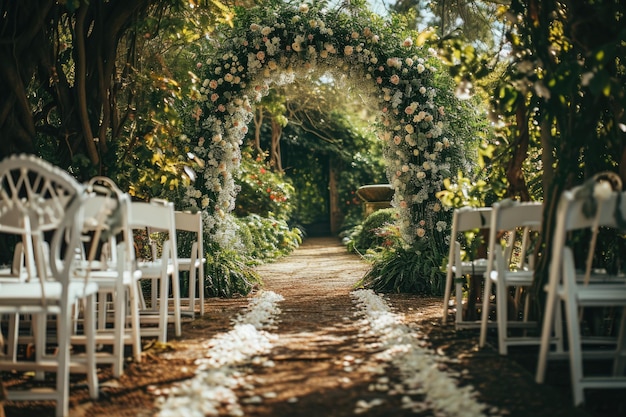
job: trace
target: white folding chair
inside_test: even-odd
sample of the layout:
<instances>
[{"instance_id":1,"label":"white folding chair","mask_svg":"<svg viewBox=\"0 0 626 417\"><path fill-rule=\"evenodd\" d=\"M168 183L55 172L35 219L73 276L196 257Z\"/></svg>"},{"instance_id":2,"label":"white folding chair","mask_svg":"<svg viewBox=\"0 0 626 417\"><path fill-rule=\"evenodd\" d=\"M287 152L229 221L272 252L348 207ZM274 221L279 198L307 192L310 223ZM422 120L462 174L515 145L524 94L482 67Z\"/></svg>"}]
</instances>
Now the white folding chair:
<instances>
[{"instance_id":1,"label":"white folding chair","mask_svg":"<svg viewBox=\"0 0 626 417\"><path fill-rule=\"evenodd\" d=\"M466 320L463 316L464 283L466 283L468 275L472 279L481 279L486 270L487 258L474 258L471 254L463 258L462 251L472 252L471 248L464 248L464 239L458 240L459 235L475 230L486 229L490 226L492 208L488 207L475 208L471 207L465 207L454 210L451 231L443 309L443 322L447 322L450 305L450 298L453 281L455 286L456 314L455 324L456 328L480 327L479 320ZM476 236L474 242L478 241L480 237Z\"/></svg>"},{"instance_id":2,"label":"white folding chair","mask_svg":"<svg viewBox=\"0 0 626 417\"><path fill-rule=\"evenodd\" d=\"M110 355L103 351L98 351L97 363L112 364L113 376L118 377L122 374L124 365L124 345L132 345L134 361L141 362L141 345L139 329L138 283L142 272L134 267L134 243L129 225L130 205L130 196L122 192L111 179L104 177L94 177L87 184L87 196L85 204L85 220L83 226L83 239L87 244L82 252L81 272L89 275L89 279L99 285L97 317L97 330L96 338L98 345L112 345L112 351ZM72 341L76 344L80 343L80 338L75 337Z\"/></svg>"},{"instance_id":3,"label":"white folding chair","mask_svg":"<svg viewBox=\"0 0 626 417\"><path fill-rule=\"evenodd\" d=\"M521 299L522 291L532 285L534 277L532 255L529 259L528 249L529 245L529 232L534 231L539 231L541 225L543 212L543 204L535 202L526 202L522 203L511 200L504 200L493 205L493 209L489 234L488 263L485 277L479 346L483 347L486 343L490 310L491 292L492 283L496 286L496 324L498 335L498 347L500 355L507 355L509 346L539 344L539 338L527 336L525 331L521 336L511 334L511 327L532 327L538 324L528 322L528 296L526 300L522 320L518 320L519 306L515 304L512 309L516 317L509 319L509 309L511 305L509 301L510 289L515 291L518 304ZM508 239L500 239L499 234L504 232ZM516 263L514 253L516 248L519 252Z\"/></svg>"},{"instance_id":4,"label":"white folding chair","mask_svg":"<svg viewBox=\"0 0 626 417\"><path fill-rule=\"evenodd\" d=\"M544 383L548 358L563 358L563 353L550 351L550 340L552 333L561 330L554 327L560 315L560 307L563 306L568 342L568 352L574 405L584 404L584 389L626 388L625 364L626 360L626 277L610 275L594 269L592 264L597 234L600 227L610 228L623 232L626 227L626 193L619 191L611 191L608 181L598 180L565 192L561 195L557 210L557 220L551 250L551 260L537 370L536 383ZM582 313L584 308L618 308L618 326L617 337L583 337L581 326ZM591 230L591 238L584 241L590 243L585 249L584 270L577 269L569 237L574 231ZM610 374L590 374L583 369L583 359L598 359L611 360L613 364ZM604 192L595 193L596 188Z\"/></svg>"},{"instance_id":5,"label":"white folding chair","mask_svg":"<svg viewBox=\"0 0 626 417\"><path fill-rule=\"evenodd\" d=\"M173 203L160 200L155 200L148 202L132 201L131 206L130 227L134 230L144 230L150 235L155 232L161 232L167 235L162 244L161 251L157 250L156 245L152 245L152 259L148 260L137 259L137 267L142 273L141 281L150 281L149 296L151 301L149 309L144 297L140 298L141 306L140 323L141 331L141 336L157 336L159 342L166 343L168 322L173 322L176 337L182 335L179 273L175 219ZM171 301L172 311L168 308ZM155 329L151 324L158 324Z\"/></svg>"},{"instance_id":6,"label":"white folding chair","mask_svg":"<svg viewBox=\"0 0 626 417\"><path fill-rule=\"evenodd\" d=\"M18 155L0 161L0 231L24 236L23 243L25 247L27 278L24 282L0 282L0 314L29 315L33 317L35 360L0 356L0 370L10 370L20 372L34 372L40 378L44 372L56 373L56 385L55 389L8 390L8 400L56 400L56 415L60 417L68 414L70 373L86 373L90 396L94 399L98 397L98 383L95 358L95 298L98 288L96 284L86 281L73 279L75 263L74 256L80 245L80 228L82 224L84 198L84 188L65 172L33 156ZM84 302L83 331L87 340L83 357L70 354L70 336L72 332L73 308ZM44 253L44 233L51 234L49 255ZM56 354L48 355L45 349L49 343L56 343ZM49 316L55 316L53 331L47 327ZM10 333L9 338L18 337Z\"/></svg>"},{"instance_id":7,"label":"white folding chair","mask_svg":"<svg viewBox=\"0 0 626 417\"><path fill-rule=\"evenodd\" d=\"M178 231L189 232L193 233L193 239L188 257L183 256L179 256L178 261L179 271L188 273L188 292L189 302L187 310L182 312L189 314L193 317L195 313L196 300L198 299L200 315L204 315L204 267L206 260L204 255L203 238L203 231L202 212L175 211L175 226ZM183 246L178 238L179 246Z\"/></svg>"}]
</instances>

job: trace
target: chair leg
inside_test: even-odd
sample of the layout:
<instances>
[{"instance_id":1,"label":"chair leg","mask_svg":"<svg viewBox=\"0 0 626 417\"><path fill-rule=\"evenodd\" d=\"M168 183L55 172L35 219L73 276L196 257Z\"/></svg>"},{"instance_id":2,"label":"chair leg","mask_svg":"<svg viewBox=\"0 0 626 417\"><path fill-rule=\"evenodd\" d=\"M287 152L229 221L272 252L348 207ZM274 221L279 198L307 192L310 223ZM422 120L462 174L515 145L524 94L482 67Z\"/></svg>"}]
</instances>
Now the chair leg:
<instances>
[{"instance_id":1,"label":"chair leg","mask_svg":"<svg viewBox=\"0 0 626 417\"><path fill-rule=\"evenodd\" d=\"M137 286L131 285L128 291L129 301L130 320L132 344L134 360L138 363L140 363L142 358L141 353L142 349L141 344L140 325L139 310L139 302L137 292Z\"/></svg>"},{"instance_id":2,"label":"chair leg","mask_svg":"<svg viewBox=\"0 0 626 417\"><path fill-rule=\"evenodd\" d=\"M463 284L459 282L455 283L456 311L456 323L460 323L464 321L463 314ZM453 276L453 280L457 279L457 277Z\"/></svg>"},{"instance_id":3,"label":"chair leg","mask_svg":"<svg viewBox=\"0 0 626 417\"><path fill-rule=\"evenodd\" d=\"M159 309L158 326L159 330L158 341L163 343L167 342L168 313L168 298L167 294L169 293L169 280L167 276L160 278L159 282L160 286L161 300L159 305ZM153 292L156 293L156 288L154 288Z\"/></svg>"},{"instance_id":4,"label":"chair leg","mask_svg":"<svg viewBox=\"0 0 626 417\"><path fill-rule=\"evenodd\" d=\"M33 316L32 320L34 340L35 352L35 361L40 364L44 358L47 344L46 340L47 318L46 314L37 314ZM44 380L45 376L43 371L35 371L35 380ZM56 326L61 326L60 318Z\"/></svg>"},{"instance_id":5,"label":"chair leg","mask_svg":"<svg viewBox=\"0 0 626 417\"><path fill-rule=\"evenodd\" d=\"M96 345L95 334L95 310L96 306L95 293L87 297L85 305L84 320L86 344L85 348L87 372L86 373L90 396L93 400L98 398L98 382L95 345ZM115 372L116 365L114 362L114 374ZM122 361L123 359L123 352L122 354Z\"/></svg>"},{"instance_id":6,"label":"chair leg","mask_svg":"<svg viewBox=\"0 0 626 417\"><path fill-rule=\"evenodd\" d=\"M143 293L141 283L140 281L137 281L136 286L136 293L138 296L138 300L139 306L141 310L145 310L147 309L147 305Z\"/></svg>"},{"instance_id":7,"label":"chair leg","mask_svg":"<svg viewBox=\"0 0 626 417\"><path fill-rule=\"evenodd\" d=\"M507 340L508 334L508 300L507 287L503 281L496 284L496 312L497 318L498 340L499 355L508 355L508 350Z\"/></svg>"},{"instance_id":8,"label":"chair leg","mask_svg":"<svg viewBox=\"0 0 626 417\"><path fill-rule=\"evenodd\" d=\"M560 302L556 295L548 293L547 295L542 327L539 353L538 358L538 363L535 377L535 381L540 385L544 382L550 345L550 339L553 328L557 321L556 316L560 311L555 305ZM559 330L555 328L555 333Z\"/></svg>"},{"instance_id":9,"label":"chair leg","mask_svg":"<svg viewBox=\"0 0 626 417\"><path fill-rule=\"evenodd\" d=\"M181 312L180 291L180 282L177 276L172 275L171 279L172 283L173 304L174 314L175 335L179 338L182 334ZM193 309L193 303L195 303L192 298L190 300ZM167 301L167 296L163 298Z\"/></svg>"},{"instance_id":10,"label":"chair leg","mask_svg":"<svg viewBox=\"0 0 626 417\"><path fill-rule=\"evenodd\" d=\"M72 325L72 318L69 314L61 312L60 318L57 322L58 329L57 330L58 346L57 357L58 365L56 379L56 417L66 417L69 413L69 380L70 372L69 368L70 358L70 347L69 338L70 334L69 330ZM44 346L38 344L37 353L39 356L40 347ZM61 306L62 310L70 307L66 306Z\"/></svg>"},{"instance_id":11,"label":"chair leg","mask_svg":"<svg viewBox=\"0 0 626 417\"><path fill-rule=\"evenodd\" d=\"M484 347L486 343L487 330L488 326L489 306L489 302L491 291L491 277L485 277L484 284L483 304L482 308L480 337L479 340L479 347Z\"/></svg>"},{"instance_id":12,"label":"chair leg","mask_svg":"<svg viewBox=\"0 0 626 417\"><path fill-rule=\"evenodd\" d=\"M578 319L579 311L574 300L565 300L566 320L568 336L570 363L570 370L572 386L572 393L575 407L584 403L584 393L582 385L583 373L583 366L581 346L581 340L579 320Z\"/></svg>"},{"instance_id":13,"label":"chair leg","mask_svg":"<svg viewBox=\"0 0 626 417\"><path fill-rule=\"evenodd\" d=\"M189 293L189 311L192 317L196 316L195 315L196 293L196 274L197 270L194 265L190 266L188 281Z\"/></svg>"},{"instance_id":14,"label":"chair leg","mask_svg":"<svg viewBox=\"0 0 626 417\"><path fill-rule=\"evenodd\" d=\"M17 349L19 334L19 326L20 314L11 314L9 318L7 338L8 345L7 346L7 355L13 362L17 362Z\"/></svg>"},{"instance_id":15,"label":"chair leg","mask_svg":"<svg viewBox=\"0 0 626 417\"><path fill-rule=\"evenodd\" d=\"M157 311L157 306L159 301L158 286L159 280L155 278L150 280L151 284L150 286L151 290L151 309ZM164 297L163 293L162 292L160 295L161 298L165 297L165 299L167 299L167 292Z\"/></svg>"},{"instance_id":16,"label":"chair leg","mask_svg":"<svg viewBox=\"0 0 626 417\"><path fill-rule=\"evenodd\" d=\"M201 262L201 266L198 271L199 279L198 278L199 283L198 290L199 294L200 310L200 316L204 316L205 312L204 299L204 269ZM202 256L200 256L200 259L202 259Z\"/></svg>"},{"instance_id":17,"label":"chair leg","mask_svg":"<svg viewBox=\"0 0 626 417\"><path fill-rule=\"evenodd\" d=\"M112 295L114 303L114 335L113 354L114 358L113 362L112 371L114 377L119 378L123 372L124 360L124 350L125 342L124 344L126 310L125 312L126 304L124 294L124 290L120 288L116 288L115 292Z\"/></svg>"},{"instance_id":18,"label":"chair leg","mask_svg":"<svg viewBox=\"0 0 626 417\"><path fill-rule=\"evenodd\" d=\"M622 307L622 312L619 329L616 350L616 354L614 359L613 374L614 376L619 377L624 375L626 364L626 307Z\"/></svg>"},{"instance_id":19,"label":"chair leg","mask_svg":"<svg viewBox=\"0 0 626 417\"><path fill-rule=\"evenodd\" d=\"M105 329L106 327L107 304L107 293L103 291L98 291L98 312L99 310L98 319L98 329Z\"/></svg>"},{"instance_id":20,"label":"chair leg","mask_svg":"<svg viewBox=\"0 0 626 417\"><path fill-rule=\"evenodd\" d=\"M452 276L451 265L448 265L448 271L446 277L445 289L444 296L443 305L442 324L446 324L447 320L449 306L450 296L452 288ZM457 308L458 311L458 305Z\"/></svg>"}]
</instances>

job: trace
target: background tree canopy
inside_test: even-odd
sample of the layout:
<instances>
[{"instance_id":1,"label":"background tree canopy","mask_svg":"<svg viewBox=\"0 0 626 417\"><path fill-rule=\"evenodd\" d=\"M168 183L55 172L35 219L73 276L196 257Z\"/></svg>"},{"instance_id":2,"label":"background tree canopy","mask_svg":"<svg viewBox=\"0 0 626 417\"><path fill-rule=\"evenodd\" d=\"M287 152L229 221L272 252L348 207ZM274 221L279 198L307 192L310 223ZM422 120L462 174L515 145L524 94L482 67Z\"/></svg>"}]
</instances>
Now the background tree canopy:
<instances>
[{"instance_id":1,"label":"background tree canopy","mask_svg":"<svg viewBox=\"0 0 626 417\"><path fill-rule=\"evenodd\" d=\"M111 177L136 198L164 197L181 202L188 187L196 182L207 161L193 152L198 140L190 134L204 118L192 103L199 81L198 56L208 57L214 45L258 2L203 0L128 0L90 1L20 0L0 3L0 158L16 152L35 153L63 167L82 180L99 173ZM385 36L395 36L394 29L420 29L420 42L429 42L454 78L447 77L444 64L435 63L439 99L446 108L449 130L471 162L446 178L447 191L440 195L449 205L488 204L506 196L547 201L541 255L550 244L555 202L562 191L600 171L612 170L626 180L625 109L626 4L619 0L582 1L496 0L423 1L404 0L390 4ZM344 167L338 180L346 225L358 223L360 208L352 203L357 185L382 181L380 150L367 127L371 120L365 101L346 101L332 77L276 90L259 104L248 128L246 162L236 180L244 191L237 203L240 216L275 216L283 225L315 221L315 215L328 208L324 163ZM248 242L254 239L250 231L265 222L249 219L239 225ZM365 1L336 4L340 10L365 10ZM236 257L231 272L249 262L231 247L227 256ZM541 272L550 260L540 255ZM536 288L540 294L543 277L540 271ZM264 2L266 9L285 3ZM490 105L490 123L484 118Z\"/></svg>"}]
</instances>

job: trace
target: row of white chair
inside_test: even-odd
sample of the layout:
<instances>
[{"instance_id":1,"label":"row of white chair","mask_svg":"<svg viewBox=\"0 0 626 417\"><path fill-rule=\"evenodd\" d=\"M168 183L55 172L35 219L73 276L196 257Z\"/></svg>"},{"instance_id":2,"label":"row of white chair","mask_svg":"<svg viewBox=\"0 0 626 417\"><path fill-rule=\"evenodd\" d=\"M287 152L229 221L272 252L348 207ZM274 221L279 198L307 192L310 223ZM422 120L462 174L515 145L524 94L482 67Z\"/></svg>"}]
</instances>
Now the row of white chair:
<instances>
[{"instance_id":1,"label":"row of white chair","mask_svg":"<svg viewBox=\"0 0 626 417\"><path fill-rule=\"evenodd\" d=\"M533 325L524 321L528 317L526 290L532 285L534 264L531 250L531 234L538 232L541 222L543 207L541 203L522 203L510 200L503 200L490 207L458 209L454 211L443 310L443 320L447 321L453 282L455 299L455 324L457 328L480 328L480 347L485 346L488 328L496 326L498 330L500 354L506 354L509 345L538 344L538 339L526 336L524 332L519 336L511 336L511 327L527 327ZM471 280L478 280L482 283L485 277L484 285L473 285L483 290L471 295L477 299L469 299L466 294L470 292L467 283ZM495 283L496 321L489 321L493 298L492 287ZM464 245L465 232L473 232L474 247ZM470 319L474 314L466 309L480 307L480 320ZM477 250L476 245L484 245L483 251L485 256L476 256ZM515 292L515 297L509 301L511 289ZM521 315L522 321L515 319ZM521 305L525 306L524 310L519 309Z\"/></svg>"},{"instance_id":2,"label":"row of white chair","mask_svg":"<svg viewBox=\"0 0 626 417\"><path fill-rule=\"evenodd\" d=\"M186 271L189 276L189 302L185 312L193 316L198 300L200 313L204 314L204 261L202 239L202 214L176 211L172 203L164 201L134 202L108 178L98 177L85 184L79 184L68 174L37 158L30 156L15 156L0 162L0 232L15 234L20 239L12 267L0 276L0 314L8 318L6 340L0 337L0 366L0 370L34 371L37 378L42 378L44 372L56 372L57 388L43 394L39 391L10 391L7 396L12 400L52 399L57 403L56 416L66 416L68 411L69 372L86 373L92 398L98 395L97 364L110 364L115 378L123 373L125 345L131 345L134 361L141 361L141 337L157 337L160 342L167 342L168 325L173 324L175 335L180 337L182 313L179 272ZM177 239L178 230L193 232L192 252L179 257ZM139 236L143 236L152 257L144 260L136 256ZM18 356L18 345L35 346L35 360ZM84 345L84 356L69 355L70 347ZM56 346L55 354L48 355L48 343ZM108 346L112 348L96 351L96 346ZM157 243L157 234L162 237Z\"/></svg>"},{"instance_id":3,"label":"row of white chair","mask_svg":"<svg viewBox=\"0 0 626 417\"><path fill-rule=\"evenodd\" d=\"M86 373L91 398L98 398L98 385L95 356L95 316L97 284L74 278L74 259L76 250L80 247L81 233L86 195L82 186L66 173L36 158L20 156L8 158L0 162L0 231L16 235L21 240L24 256L24 272L5 275L0 283L0 313L11 317L6 343L11 349L11 355L0 355L0 370L21 371L34 371L37 378L42 378L44 372L56 373L56 387L50 390L7 391L9 400L56 400L56 416L66 416L68 412L70 373ZM34 360L22 359L18 360L15 346L19 336L19 317L24 315L32 317L33 340L35 348ZM70 337L73 332L73 308L83 304L82 334L85 340L85 355L70 355ZM50 316L55 316L53 340L49 339L47 323ZM46 234L52 234L49 254L45 254L44 240ZM48 346L49 342L56 344L56 353L50 356Z\"/></svg>"},{"instance_id":4,"label":"row of white chair","mask_svg":"<svg viewBox=\"0 0 626 417\"><path fill-rule=\"evenodd\" d=\"M452 304L456 308L455 323L457 328L480 328L479 346L485 346L489 327L497 327L499 354L507 355L509 346L522 345L540 345L536 379L538 383L544 382L548 358L569 358L574 404L584 403L584 388L626 388L626 277L592 273L592 256L595 251L595 238L590 239L586 253L591 254L584 264L587 273L579 273L568 238L572 231L590 229L595 237L599 227L626 228L626 193L608 190L603 201L600 197L593 198L593 187L605 187L610 183L599 176L586 185L565 192L559 201L557 218L551 254L549 283L546 287L546 302L543 314L543 324L528 321L529 287L534 283L534 259L530 235L539 233L542 222L543 208L542 203L520 203L506 200L485 208L463 208L454 211L442 318L446 323ZM617 316L618 330L610 337L595 338L583 337L581 330L582 309L586 307L618 308L619 312ZM466 319L463 306L469 304L464 286L467 278L478 280L485 279L481 302L474 303L481 306L481 321ZM464 255L461 248L467 231L479 234L481 229L487 231L486 258L472 258L470 249ZM611 375L586 376L583 372L583 359L609 359L613 361ZM490 320L491 306L495 299L495 320ZM597 207L593 214L588 213L595 203ZM455 303L449 297L454 293ZM495 298L491 289L495 285Z\"/></svg>"},{"instance_id":5,"label":"row of white chair","mask_svg":"<svg viewBox=\"0 0 626 417\"><path fill-rule=\"evenodd\" d=\"M626 230L626 192L622 192L621 180L612 174L608 179L601 173L584 185L563 193L558 204L557 219L553 240L549 278L547 287L538 363L536 373L536 382L544 383L548 359L569 358L573 400L575 406L585 402L584 389L626 388L626 276L609 274L605 269L596 268L593 262L599 228L606 228L620 235ZM601 314L607 309L614 309L616 329L612 334L585 334L582 329L585 310L599 309ZM583 360L602 360L611 362L608 373L600 373L596 366L594 372L584 372ZM580 231L587 232L583 239L584 255L578 262L574 259L573 234ZM554 337L563 338L560 316L564 317L567 336L567 353L563 349L551 350L551 341Z\"/></svg>"}]
</instances>

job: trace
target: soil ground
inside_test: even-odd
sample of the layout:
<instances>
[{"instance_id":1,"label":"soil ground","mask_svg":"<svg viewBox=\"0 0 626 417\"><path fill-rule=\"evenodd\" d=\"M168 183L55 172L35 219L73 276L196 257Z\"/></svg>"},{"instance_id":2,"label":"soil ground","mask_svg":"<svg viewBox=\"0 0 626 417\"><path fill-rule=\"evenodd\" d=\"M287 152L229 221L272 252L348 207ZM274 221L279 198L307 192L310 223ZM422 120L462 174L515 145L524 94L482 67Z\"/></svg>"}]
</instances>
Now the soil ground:
<instances>
[{"instance_id":1,"label":"soil ground","mask_svg":"<svg viewBox=\"0 0 626 417\"><path fill-rule=\"evenodd\" d=\"M354 415L357 401L379 399L383 402L360 415L379 416L437 415L431 411L415 414L401 407L401 396L372 390L371 386L381 375L373 375L367 365L372 359L371 342L359 333L359 321L354 318L355 307L349 294L368 268L368 264L350 253L334 238L309 238L291 255L276 262L258 267L265 289L274 291L286 298L279 304L282 311L276 328L271 330L277 337L268 356L276 365L272 368L248 364L240 370L247 375L248 387L236 391L246 416L271 417L299 416L306 417L336 417ZM609 417L626 415L626 390L589 390L585 407L572 407L569 377L566 363L550 363L547 384L537 385L533 380L537 348L513 348L507 357L499 356L494 348L494 335L490 336L491 347L477 349L478 334L476 330L457 331L452 324L441 325L441 298L393 294L385 297L388 303L442 360L442 368L458 372L460 385L472 384L478 392L480 401L490 405L490 415L551 417L568 416ZM80 377L73 381L71 398L71 417L152 416L156 414L155 397L166 394L173 385L193 376L196 359L203 357L206 350L203 342L231 328L231 320L245 308L250 299L241 297L229 299L207 299L205 316L184 323L183 337L174 339L165 346L147 346L141 363L129 362L122 377L113 380L107 367L100 369L100 400L89 401L86 388ZM4 406L8 417L54 416L53 403L8 403ZM10 386L18 381L16 375L3 374L3 383ZM344 361L347 356L360 365L347 372ZM390 367L385 372L391 382L398 381L397 371Z\"/></svg>"}]
</instances>

